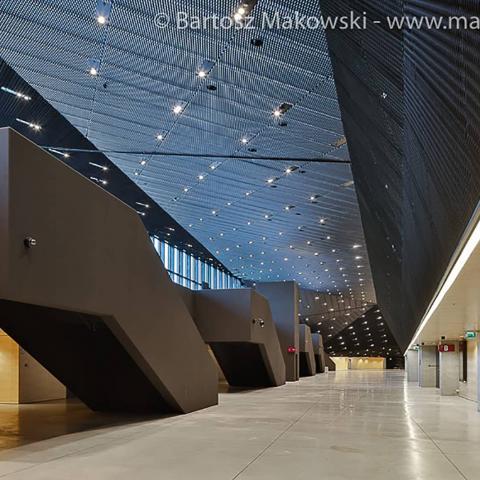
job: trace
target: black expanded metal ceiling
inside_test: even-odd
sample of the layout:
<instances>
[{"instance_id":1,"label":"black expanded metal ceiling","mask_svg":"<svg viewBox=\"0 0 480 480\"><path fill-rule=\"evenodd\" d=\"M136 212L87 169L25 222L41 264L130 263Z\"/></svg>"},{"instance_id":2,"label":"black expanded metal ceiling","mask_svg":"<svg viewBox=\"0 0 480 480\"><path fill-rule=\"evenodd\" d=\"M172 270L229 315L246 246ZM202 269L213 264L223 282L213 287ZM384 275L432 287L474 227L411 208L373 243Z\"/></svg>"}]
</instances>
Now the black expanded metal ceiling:
<instances>
[{"instance_id":1,"label":"black expanded metal ceiling","mask_svg":"<svg viewBox=\"0 0 480 480\"><path fill-rule=\"evenodd\" d=\"M162 30L155 25L155 16L163 11L173 18L177 11L224 16L231 16L240 3L232 0L165 1L114 0L107 23L100 25L96 20L97 0L60 1L2 0L0 7L0 55L53 106L147 194L206 247L233 272L248 280L296 280L306 287L356 296L356 301L376 301L340 113L326 38L323 31L274 30L178 30L171 26ZM317 0L289 1L258 0L253 13L259 17L265 12L321 14ZM199 154L205 157L141 155L132 152ZM346 164L310 163L306 158L333 159ZM291 161L255 160L259 157L296 158ZM252 160L228 159L232 155L250 156ZM284 114L276 118L272 112L280 108ZM205 77L197 74L202 68L207 70ZM93 66L99 75L88 75ZM210 154L226 157L212 160ZM43 127L49 129L48 119Z\"/></svg>"},{"instance_id":2,"label":"black expanded metal ceiling","mask_svg":"<svg viewBox=\"0 0 480 480\"><path fill-rule=\"evenodd\" d=\"M371 308L371 304L367 303L365 294L359 299L354 295L346 293L338 295L331 292L324 292L301 289L299 301L299 316L300 322L308 325L311 329L312 333L320 333L326 341L335 336Z\"/></svg>"},{"instance_id":3,"label":"black expanded metal ceiling","mask_svg":"<svg viewBox=\"0 0 480 480\"><path fill-rule=\"evenodd\" d=\"M406 349L431 300L458 242L480 198L480 94L480 38L477 30L440 28L398 31L386 29L386 16L480 16L480 3L424 0L320 0L324 13L330 15L346 15L353 9L357 13L367 12L369 19L367 31L329 31L328 36L344 123L352 160L352 164L379 303L389 325L402 349Z\"/></svg>"},{"instance_id":4,"label":"black expanded metal ceiling","mask_svg":"<svg viewBox=\"0 0 480 480\"><path fill-rule=\"evenodd\" d=\"M68 156L59 150L49 150L51 154L114 195L138 212L148 231L162 239L172 243L224 271L229 271L215 259L214 255L210 252L184 229L169 215L161 208L137 185L105 156L100 153L93 155L78 152ZM95 147L10 67L0 57L0 127L11 127L39 146L55 143L59 148L64 147L87 150ZM39 126L46 125L50 127L37 130L26 123Z\"/></svg>"},{"instance_id":5,"label":"black expanded metal ceiling","mask_svg":"<svg viewBox=\"0 0 480 480\"><path fill-rule=\"evenodd\" d=\"M403 357L403 353L394 338L383 316L377 306L374 306L349 325L332 337L324 339L325 350L328 355L338 357L383 357L389 360L389 364L394 363L393 359L399 358Z\"/></svg>"}]
</instances>

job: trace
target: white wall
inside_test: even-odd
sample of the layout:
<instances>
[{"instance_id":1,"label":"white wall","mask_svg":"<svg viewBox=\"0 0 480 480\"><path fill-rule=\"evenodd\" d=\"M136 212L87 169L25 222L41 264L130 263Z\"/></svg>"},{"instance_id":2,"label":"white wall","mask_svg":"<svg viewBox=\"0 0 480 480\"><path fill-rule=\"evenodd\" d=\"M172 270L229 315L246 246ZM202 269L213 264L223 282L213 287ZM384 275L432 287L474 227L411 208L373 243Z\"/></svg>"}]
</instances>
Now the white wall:
<instances>
[{"instance_id":1,"label":"white wall","mask_svg":"<svg viewBox=\"0 0 480 480\"><path fill-rule=\"evenodd\" d=\"M62 384L52 375L38 362L30 355L22 349L19 349L19 403L32 403L66 398L66 387Z\"/></svg>"},{"instance_id":2,"label":"white wall","mask_svg":"<svg viewBox=\"0 0 480 480\"><path fill-rule=\"evenodd\" d=\"M14 404L29 403L51 400L64 399L66 396L66 388L40 364L26 352L20 348L16 342L0 330L0 403L10 403Z\"/></svg>"},{"instance_id":3,"label":"white wall","mask_svg":"<svg viewBox=\"0 0 480 480\"><path fill-rule=\"evenodd\" d=\"M378 357L351 357L353 358L345 357L332 357L332 360L335 362L337 371L356 370L382 370L386 369L386 359Z\"/></svg>"}]
</instances>

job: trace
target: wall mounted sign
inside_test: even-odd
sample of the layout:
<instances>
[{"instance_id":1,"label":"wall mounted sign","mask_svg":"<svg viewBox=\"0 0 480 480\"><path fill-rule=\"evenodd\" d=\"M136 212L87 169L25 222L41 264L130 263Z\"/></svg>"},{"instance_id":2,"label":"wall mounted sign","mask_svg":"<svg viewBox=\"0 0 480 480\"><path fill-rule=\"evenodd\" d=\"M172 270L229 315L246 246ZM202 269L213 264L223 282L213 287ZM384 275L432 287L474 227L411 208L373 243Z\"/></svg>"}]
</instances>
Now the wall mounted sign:
<instances>
[{"instance_id":1,"label":"wall mounted sign","mask_svg":"<svg viewBox=\"0 0 480 480\"><path fill-rule=\"evenodd\" d=\"M453 344L443 344L438 347L439 352L444 352L442 353L449 352L455 352L455 345Z\"/></svg>"}]
</instances>

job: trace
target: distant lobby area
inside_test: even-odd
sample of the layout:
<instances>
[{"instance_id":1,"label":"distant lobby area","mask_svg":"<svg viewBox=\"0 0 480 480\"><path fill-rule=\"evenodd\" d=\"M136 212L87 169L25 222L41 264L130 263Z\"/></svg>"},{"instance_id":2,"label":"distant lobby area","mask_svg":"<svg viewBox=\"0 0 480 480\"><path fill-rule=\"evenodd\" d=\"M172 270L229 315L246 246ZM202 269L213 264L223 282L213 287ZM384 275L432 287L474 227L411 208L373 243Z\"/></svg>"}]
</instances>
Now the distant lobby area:
<instances>
[{"instance_id":1,"label":"distant lobby area","mask_svg":"<svg viewBox=\"0 0 480 480\"><path fill-rule=\"evenodd\" d=\"M403 371L341 371L306 379L273 389L221 393L219 406L187 415L152 419L144 418L121 423L112 418L96 418L94 413L83 413L78 405L62 410L61 405L49 403L18 407L0 406L1 425L8 424L8 432L1 431L3 448L0 454L0 475L8 480L63 480L67 478L79 478L91 480L157 480L207 480L309 479L348 480L382 480L390 477L399 480L446 480L477 479L480 468L480 420L475 402L458 397L441 397L436 388L422 388L406 381ZM23 431L18 447L14 447L16 434L15 411L21 416L28 412L29 422L36 420L36 428L61 434L45 440L34 438L29 442L28 431Z\"/></svg>"}]
</instances>

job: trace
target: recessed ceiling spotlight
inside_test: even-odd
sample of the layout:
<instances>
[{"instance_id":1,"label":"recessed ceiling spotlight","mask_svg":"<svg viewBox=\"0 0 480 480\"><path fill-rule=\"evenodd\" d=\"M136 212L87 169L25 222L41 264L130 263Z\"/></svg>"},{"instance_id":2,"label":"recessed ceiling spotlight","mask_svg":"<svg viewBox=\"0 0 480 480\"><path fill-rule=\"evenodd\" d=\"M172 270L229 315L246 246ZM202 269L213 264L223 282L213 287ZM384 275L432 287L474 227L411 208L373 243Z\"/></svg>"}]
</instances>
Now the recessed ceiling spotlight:
<instances>
[{"instance_id":1,"label":"recessed ceiling spotlight","mask_svg":"<svg viewBox=\"0 0 480 480\"><path fill-rule=\"evenodd\" d=\"M249 143L249 142L248 138L244 137L241 139L241 143L245 145Z\"/></svg>"},{"instance_id":2,"label":"recessed ceiling spotlight","mask_svg":"<svg viewBox=\"0 0 480 480\"><path fill-rule=\"evenodd\" d=\"M324 225L326 223L326 219L325 218L321 218L320 220L320 224Z\"/></svg>"},{"instance_id":3,"label":"recessed ceiling spotlight","mask_svg":"<svg viewBox=\"0 0 480 480\"><path fill-rule=\"evenodd\" d=\"M147 163L148 162L144 159L143 158L140 162L141 167L142 166L145 166Z\"/></svg>"},{"instance_id":4,"label":"recessed ceiling spotlight","mask_svg":"<svg viewBox=\"0 0 480 480\"><path fill-rule=\"evenodd\" d=\"M209 167L209 169L213 171L214 170L216 170L220 165L221 167L221 162L216 162L212 163Z\"/></svg>"},{"instance_id":5,"label":"recessed ceiling spotlight","mask_svg":"<svg viewBox=\"0 0 480 480\"><path fill-rule=\"evenodd\" d=\"M354 244L352 248L354 249L358 249L362 247L361 246L360 244Z\"/></svg>"},{"instance_id":6,"label":"recessed ceiling spotlight","mask_svg":"<svg viewBox=\"0 0 480 480\"><path fill-rule=\"evenodd\" d=\"M292 104L288 103L285 102L273 111L273 115L275 118L279 118L281 117L290 110L293 106Z\"/></svg>"},{"instance_id":7,"label":"recessed ceiling spotlight","mask_svg":"<svg viewBox=\"0 0 480 480\"><path fill-rule=\"evenodd\" d=\"M208 73L207 72L203 70L199 70L197 73L197 76L202 79L207 77Z\"/></svg>"},{"instance_id":8,"label":"recessed ceiling spotlight","mask_svg":"<svg viewBox=\"0 0 480 480\"><path fill-rule=\"evenodd\" d=\"M140 202L134 202L138 205L148 209L151 207L149 206L151 205L147 204Z\"/></svg>"},{"instance_id":9,"label":"recessed ceiling spotlight","mask_svg":"<svg viewBox=\"0 0 480 480\"><path fill-rule=\"evenodd\" d=\"M3 91L12 95L16 96L16 97L26 101L30 101L31 99L31 97L24 94L20 92L10 89L6 87L2 86L1 89Z\"/></svg>"},{"instance_id":10,"label":"recessed ceiling spotlight","mask_svg":"<svg viewBox=\"0 0 480 480\"><path fill-rule=\"evenodd\" d=\"M203 181L205 179L205 175L203 174L199 174L201 175L197 175L199 176L197 177L199 181Z\"/></svg>"},{"instance_id":11,"label":"recessed ceiling spotlight","mask_svg":"<svg viewBox=\"0 0 480 480\"><path fill-rule=\"evenodd\" d=\"M100 60L96 59L90 59L88 62L88 71L89 75L93 77L97 77L99 75L100 67Z\"/></svg>"},{"instance_id":12,"label":"recessed ceiling spotlight","mask_svg":"<svg viewBox=\"0 0 480 480\"><path fill-rule=\"evenodd\" d=\"M96 13L96 20L99 25L106 25L109 19L111 12L112 7L112 3L111 0L98 0L97 2Z\"/></svg>"},{"instance_id":13,"label":"recessed ceiling spotlight","mask_svg":"<svg viewBox=\"0 0 480 480\"><path fill-rule=\"evenodd\" d=\"M165 136L164 138L164 135L159 133L159 134L156 135L156 139L157 141L161 141L164 140Z\"/></svg>"},{"instance_id":14,"label":"recessed ceiling spotlight","mask_svg":"<svg viewBox=\"0 0 480 480\"><path fill-rule=\"evenodd\" d=\"M43 128L39 125L31 122L28 122L19 118L16 118L16 121L25 125L26 125L35 131L39 131Z\"/></svg>"},{"instance_id":15,"label":"recessed ceiling spotlight","mask_svg":"<svg viewBox=\"0 0 480 480\"><path fill-rule=\"evenodd\" d=\"M285 171L286 174L290 174L300 169L299 168L298 166L289 166L291 167L287 167L287 169Z\"/></svg>"},{"instance_id":16,"label":"recessed ceiling spotlight","mask_svg":"<svg viewBox=\"0 0 480 480\"><path fill-rule=\"evenodd\" d=\"M183 112L184 108L185 107L179 104L178 104L173 107L173 113L177 115L181 114Z\"/></svg>"},{"instance_id":17,"label":"recessed ceiling spotlight","mask_svg":"<svg viewBox=\"0 0 480 480\"><path fill-rule=\"evenodd\" d=\"M91 176L90 178L91 180L104 186L105 186L109 183L106 180Z\"/></svg>"},{"instance_id":18,"label":"recessed ceiling spotlight","mask_svg":"<svg viewBox=\"0 0 480 480\"><path fill-rule=\"evenodd\" d=\"M50 148L48 150L52 153L59 155L66 159L70 158L70 154L63 152Z\"/></svg>"},{"instance_id":19,"label":"recessed ceiling spotlight","mask_svg":"<svg viewBox=\"0 0 480 480\"><path fill-rule=\"evenodd\" d=\"M107 166L98 164L93 162L89 162L90 165L100 169L104 171L108 171L108 167Z\"/></svg>"},{"instance_id":20,"label":"recessed ceiling spotlight","mask_svg":"<svg viewBox=\"0 0 480 480\"><path fill-rule=\"evenodd\" d=\"M275 178L269 178L267 181L268 184L273 184L275 182Z\"/></svg>"}]
</instances>

